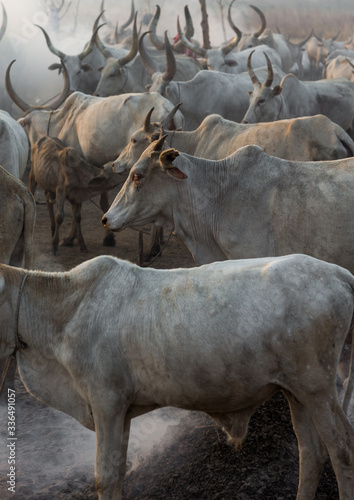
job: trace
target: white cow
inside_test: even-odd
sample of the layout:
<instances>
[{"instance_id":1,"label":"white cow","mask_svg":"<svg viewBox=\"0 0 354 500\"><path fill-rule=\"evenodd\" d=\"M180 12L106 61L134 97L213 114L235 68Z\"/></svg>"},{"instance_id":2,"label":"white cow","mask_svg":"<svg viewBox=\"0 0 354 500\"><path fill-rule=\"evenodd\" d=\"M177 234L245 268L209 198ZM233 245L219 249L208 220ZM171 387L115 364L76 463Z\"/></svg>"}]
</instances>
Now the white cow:
<instances>
[{"instance_id":1,"label":"white cow","mask_svg":"<svg viewBox=\"0 0 354 500\"><path fill-rule=\"evenodd\" d=\"M354 83L343 78L330 80L306 81L301 81L293 74L287 74L278 85L272 87L273 79L271 70L265 83L261 83L252 70L250 57L248 68L249 73L253 83L253 90L250 94L248 110L243 119L243 123L267 122L281 119L322 114L327 116L345 130L351 130L353 126L354 114Z\"/></svg>"},{"instance_id":2,"label":"white cow","mask_svg":"<svg viewBox=\"0 0 354 500\"><path fill-rule=\"evenodd\" d=\"M239 148L251 144L255 144L261 147L267 153L281 158L302 161L308 161L331 160L354 156L354 142L342 128L323 115L316 115L312 117L303 117L267 123L242 124L227 120L215 113L205 118L199 127L193 131L166 131L166 147L172 147L194 156L216 160L227 157ZM158 138L163 128L163 124L156 122L151 122L153 108L145 118L143 126L133 133L129 142L117 159L113 162L113 167L116 172L122 173L128 170L136 163L143 152L150 143Z\"/></svg>"},{"instance_id":3,"label":"white cow","mask_svg":"<svg viewBox=\"0 0 354 500\"><path fill-rule=\"evenodd\" d=\"M28 188L16 177L0 166L0 262L14 266L30 268L32 264L33 242L33 237L35 222L36 209L34 199Z\"/></svg>"},{"instance_id":4,"label":"white cow","mask_svg":"<svg viewBox=\"0 0 354 500\"><path fill-rule=\"evenodd\" d=\"M0 359L15 353L21 378L28 391L41 401L72 416L97 434L95 482L100 500L120 500L126 465L126 456L131 418L160 407L171 406L206 412L225 430L237 446L246 436L249 421L256 408L281 389L288 399L300 454L299 500L313 500L328 450L338 484L341 500L351 500L354 489L354 430L345 414L352 391L353 375L349 380L342 409L338 401L335 380L339 357L353 320L354 300L354 278L346 269L303 255L291 255L284 257L221 262L190 269L161 270L142 268L110 256L103 256L87 261L65 274L31 271L0 265Z\"/></svg>"},{"instance_id":5,"label":"white cow","mask_svg":"<svg viewBox=\"0 0 354 500\"><path fill-rule=\"evenodd\" d=\"M172 103L158 93L134 93L104 98L87 95L80 92L74 92L68 98L70 87L64 65L64 85L62 93L51 106L31 106L18 96L11 83L10 76L11 63L6 74L6 83L9 94L15 103L27 114L19 120L22 125L27 127L31 145L44 135L58 137L67 146L73 147L89 162L99 166L115 159L130 139L131 135L139 126L153 105L157 113L163 120L174 107ZM184 122L182 114L178 111L175 115L171 117L173 127L178 128L182 127Z\"/></svg>"},{"instance_id":6,"label":"white cow","mask_svg":"<svg viewBox=\"0 0 354 500\"><path fill-rule=\"evenodd\" d=\"M13 118L6 111L0 110L0 164L3 167L16 177L21 179L25 171L29 154L29 140L25 131L17 121Z\"/></svg>"},{"instance_id":7,"label":"white cow","mask_svg":"<svg viewBox=\"0 0 354 500\"><path fill-rule=\"evenodd\" d=\"M125 183L102 220L106 227L114 231L151 222L173 231L183 239L197 262L201 264L219 260L281 255L300 252L341 265L354 273L354 162L353 158L324 162L295 162L270 156L257 146L247 146L239 149L226 159L215 161L198 158L170 149L162 151L165 135L148 147L131 170Z\"/></svg>"},{"instance_id":8,"label":"white cow","mask_svg":"<svg viewBox=\"0 0 354 500\"><path fill-rule=\"evenodd\" d=\"M331 79L340 78L345 78L353 82L354 82L354 60L344 56L339 55L335 58L330 60L325 64L323 72L323 78Z\"/></svg>"}]
</instances>

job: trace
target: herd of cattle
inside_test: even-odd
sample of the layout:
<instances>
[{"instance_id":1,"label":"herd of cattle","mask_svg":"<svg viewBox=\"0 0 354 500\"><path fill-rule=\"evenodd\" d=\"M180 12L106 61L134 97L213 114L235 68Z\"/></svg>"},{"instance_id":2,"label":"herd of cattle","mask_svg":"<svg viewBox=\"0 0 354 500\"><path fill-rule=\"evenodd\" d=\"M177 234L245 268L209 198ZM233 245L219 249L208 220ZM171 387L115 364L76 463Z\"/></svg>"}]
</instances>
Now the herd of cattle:
<instances>
[{"instance_id":1,"label":"herd of cattle","mask_svg":"<svg viewBox=\"0 0 354 500\"><path fill-rule=\"evenodd\" d=\"M19 94L10 76L16 61L9 59L5 79L7 97L0 105L0 289L1 358L15 354L20 375L29 392L48 405L64 411L97 433L95 480L100 500L120 499L125 471L130 422L134 417L164 405L204 411L222 426L236 444L245 438L250 417L258 406L280 389L288 399L300 454L298 500L312 500L328 453L336 475L341 500L352 500L354 488L354 430L346 415L353 390L354 238L354 42L321 39L314 33L296 44L267 28L266 16L258 7L250 6L260 18L259 30L245 34L235 25L232 0L226 18L236 36L219 46L206 49L194 37L193 19L185 6L185 27L174 40L157 35L161 10L159 6L138 34L138 15L132 3L129 19L114 33L102 9L93 24L91 37L76 56L57 49L45 27L37 25L50 51L60 59L49 67L64 76L62 92L45 105L29 104ZM171 230L182 238L200 267L164 271L140 267L108 255L89 260L67 273L53 273L30 270L36 211L35 186L43 188L50 217L53 255L57 255L59 243L71 245L76 238L81 251L87 251L80 225L82 202L101 194L102 221L107 231L103 244L112 244L112 231L149 224ZM70 233L61 241L59 235L66 200L71 203L73 215ZM338 366L341 361L346 379L342 406L337 399ZM4 6L0 45L6 42L7 12ZM109 208L108 192L114 188L118 193ZM29 166L29 188L20 181ZM15 120L12 105L22 110L24 116Z\"/></svg>"}]
</instances>

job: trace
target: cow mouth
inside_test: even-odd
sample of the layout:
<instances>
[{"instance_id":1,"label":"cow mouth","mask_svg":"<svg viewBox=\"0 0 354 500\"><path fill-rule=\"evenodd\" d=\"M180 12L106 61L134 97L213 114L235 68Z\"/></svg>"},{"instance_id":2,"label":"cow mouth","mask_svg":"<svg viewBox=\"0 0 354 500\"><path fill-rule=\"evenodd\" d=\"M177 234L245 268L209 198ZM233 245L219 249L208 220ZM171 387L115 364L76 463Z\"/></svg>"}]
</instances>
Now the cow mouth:
<instances>
[{"instance_id":1,"label":"cow mouth","mask_svg":"<svg viewBox=\"0 0 354 500\"><path fill-rule=\"evenodd\" d=\"M154 222L154 218L145 218L147 219L138 220L133 222L127 223L122 223L119 227L115 228L114 229L110 227L108 223L104 224L104 227L109 230L113 232L120 232L124 230L129 228L138 230L142 229L145 225L150 224Z\"/></svg>"}]
</instances>

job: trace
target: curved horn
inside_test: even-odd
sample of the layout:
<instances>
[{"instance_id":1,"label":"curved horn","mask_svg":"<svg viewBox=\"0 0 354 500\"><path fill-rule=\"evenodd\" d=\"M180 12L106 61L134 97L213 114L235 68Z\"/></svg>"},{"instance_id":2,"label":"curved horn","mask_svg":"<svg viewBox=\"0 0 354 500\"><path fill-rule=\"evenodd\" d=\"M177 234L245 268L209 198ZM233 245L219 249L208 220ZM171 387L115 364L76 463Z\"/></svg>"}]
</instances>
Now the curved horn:
<instances>
[{"instance_id":1,"label":"curved horn","mask_svg":"<svg viewBox=\"0 0 354 500\"><path fill-rule=\"evenodd\" d=\"M170 43L167 35L167 31L165 31L164 36L165 47L166 57L166 68L162 76L163 81L167 83L171 82L174 77L176 73L176 62L174 54Z\"/></svg>"},{"instance_id":2,"label":"curved horn","mask_svg":"<svg viewBox=\"0 0 354 500\"><path fill-rule=\"evenodd\" d=\"M271 87L272 84L274 79L274 75L272 67L272 64L268 56L265 52L263 52L265 56L267 63L267 67L268 69L267 74L267 78L264 84L265 87Z\"/></svg>"},{"instance_id":3,"label":"curved horn","mask_svg":"<svg viewBox=\"0 0 354 500\"><path fill-rule=\"evenodd\" d=\"M177 19L177 27L181 42L188 48L196 54L202 57L206 57L207 51L207 50L195 44L188 40L182 31L179 23L179 19Z\"/></svg>"},{"instance_id":4,"label":"curved horn","mask_svg":"<svg viewBox=\"0 0 354 500\"><path fill-rule=\"evenodd\" d=\"M296 46L300 48L308 42L309 40L313 35L313 29L312 29L309 35L304 40L297 43Z\"/></svg>"},{"instance_id":5,"label":"curved horn","mask_svg":"<svg viewBox=\"0 0 354 500\"><path fill-rule=\"evenodd\" d=\"M13 87L10 77L10 71L13 64L15 61L14 59L9 65L6 71L5 80L5 85L8 93L10 97L16 105L26 113L36 109L49 110L54 110L60 107L69 95L70 91L70 82L67 70L65 65L62 60L62 62L64 77L64 81L63 88L60 94L55 101L48 105L39 106L35 106L27 104L23 99L18 96Z\"/></svg>"},{"instance_id":6,"label":"curved horn","mask_svg":"<svg viewBox=\"0 0 354 500\"><path fill-rule=\"evenodd\" d=\"M90 54L93 50L96 44L96 38L98 30L104 25L102 24L95 28L92 34L90 41L87 45L85 49L77 56L81 61ZM98 20L100 16L96 19Z\"/></svg>"},{"instance_id":7,"label":"curved horn","mask_svg":"<svg viewBox=\"0 0 354 500\"><path fill-rule=\"evenodd\" d=\"M149 38L151 42L155 47L156 49L160 50L164 50L164 45L161 41L157 36L156 33L156 29L160 16L161 11L159 5L156 5L156 9L154 14L150 21L148 28L149 34Z\"/></svg>"},{"instance_id":8,"label":"curved horn","mask_svg":"<svg viewBox=\"0 0 354 500\"><path fill-rule=\"evenodd\" d=\"M188 5L187 4L184 8L186 23L184 30L184 34L185 36L189 41L194 35L194 28L192 18L189 11ZM175 52L180 52L184 46L181 40L178 40L173 46L173 50L177 51ZM178 32L180 31L179 29Z\"/></svg>"},{"instance_id":9,"label":"curved horn","mask_svg":"<svg viewBox=\"0 0 354 500\"><path fill-rule=\"evenodd\" d=\"M132 37L131 48L129 52L129 53L119 59L118 62L121 66L123 66L130 62L130 61L134 59L138 52L138 44L137 23L137 13L136 11L134 18L133 30Z\"/></svg>"},{"instance_id":10,"label":"curved horn","mask_svg":"<svg viewBox=\"0 0 354 500\"><path fill-rule=\"evenodd\" d=\"M240 40L242 36L242 32L239 30L233 22L233 21L231 17L231 9L232 5L235 0L232 0L227 10L227 19L231 28L236 34L239 38L239 40Z\"/></svg>"},{"instance_id":11,"label":"curved horn","mask_svg":"<svg viewBox=\"0 0 354 500\"><path fill-rule=\"evenodd\" d=\"M0 40L2 39L5 33L7 26L7 13L3 4L1 2L2 8L2 19L3 17L2 25L0 29Z\"/></svg>"},{"instance_id":12,"label":"curved horn","mask_svg":"<svg viewBox=\"0 0 354 500\"><path fill-rule=\"evenodd\" d=\"M47 45L50 51L61 59L65 58L65 53L55 48L51 41L49 36L45 30L40 25L34 24L39 28L40 28L44 35L46 40Z\"/></svg>"},{"instance_id":13,"label":"curved horn","mask_svg":"<svg viewBox=\"0 0 354 500\"><path fill-rule=\"evenodd\" d=\"M168 129L168 125L169 125L171 121L174 117L176 113L179 109L182 104L182 102L178 102L180 103L177 103L161 121L161 125L164 130L164 128Z\"/></svg>"},{"instance_id":14,"label":"curved horn","mask_svg":"<svg viewBox=\"0 0 354 500\"><path fill-rule=\"evenodd\" d=\"M143 130L146 132L150 132L152 130L151 119L152 112L154 111L154 107L152 107L148 112L144 120Z\"/></svg>"},{"instance_id":15,"label":"curved horn","mask_svg":"<svg viewBox=\"0 0 354 500\"><path fill-rule=\"evenodd\" d=\"M262 34L266 27L266 21L265 17L263 13L258 7L251 5L249 5L259 16L261 19L261 25L258 31L256 31L253 35L257 38Z\"/></svg>"},{"instance_id":16,"label":"curved horn","mask_svg":"<svg viewBox=\"0 0 354 500\"><path fill-rule=\"evenodd\" d=\"M145 48L143 38L150 32L145 32L140 36L139 41L139 51L142 60L151 78L155 73L160 73L160 69L156 62L154 61L148 53Z\"/></svg>"},{"instance_id":17,"label":"curved horn","mask_svg":"<svg viewBox=\"0 0 354 500\"><path fill-rule=\"evenodd\" d=\"M106 47L101 40L98 34L98 30L105 24L101 24L95 31L95 42L97 47L104 56L107 59L111 57L112 57L112 54L111 53Z\"/></svg>"},{"instance_id":18,"label":"curved horn","mask_svg":"<svg viewBox=\"0 0 354 500\"><path fill-rule=\"evenodd\" d=\"M123 23L119 31L120 34L127 28L129 24L133 21L135 14L134 0L132 0L131 5L131 10L129 18L125 23Z\"/></svg>"},{"instance_id":19,"label":"curved horn","mask_svg":"<svg viewBox=\"0 0 354 500\"><path fill-rule=\"evenodd\" d=\"M335 41L338 37L341 31L342 30L339 30L336 35L334 35L331 39L331 41Z\"/></svg>"},{"instance_id":20,"label":"curved horn","mask_svg":"<svg viewBox=\"0 0 354 500\"><path fill-rule=\"evenodd\" d=\"M261 85L259 80L254 71L251 65L251 58L255 50L253 50L249 55L247 61L247 69L250 77L254 86Z\"/></svg>"}]
</instances>

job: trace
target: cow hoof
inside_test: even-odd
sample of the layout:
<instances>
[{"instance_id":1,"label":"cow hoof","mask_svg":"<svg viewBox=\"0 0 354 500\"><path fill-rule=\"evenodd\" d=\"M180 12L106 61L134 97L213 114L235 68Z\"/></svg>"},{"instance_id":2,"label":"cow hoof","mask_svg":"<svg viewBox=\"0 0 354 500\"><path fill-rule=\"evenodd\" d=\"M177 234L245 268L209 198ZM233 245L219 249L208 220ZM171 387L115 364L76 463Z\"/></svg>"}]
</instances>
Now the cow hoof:
<instances>
[{"instance_id":1,"label":"cow hoof","mask_svg":"<svg viewBox=\"0 0 354 500\"><path fill-rule=\"evenodd\" d=\"M106 235L103 241L103 246L112 247L116 246L115 245L115 238L113 234Z\"/></svg>"},{"instance_id":2,"label":"cow hoof","mask_svg":"<svg viewBox=\"0 0 354 500\"><path fill-rule=\"evenodd\" d=\"M73 246L73 241L74 240L70 239L64 238L66 239L61 240L59 244L59 246L66 246L70 247Z\"/></svg>"}]
</instances>

